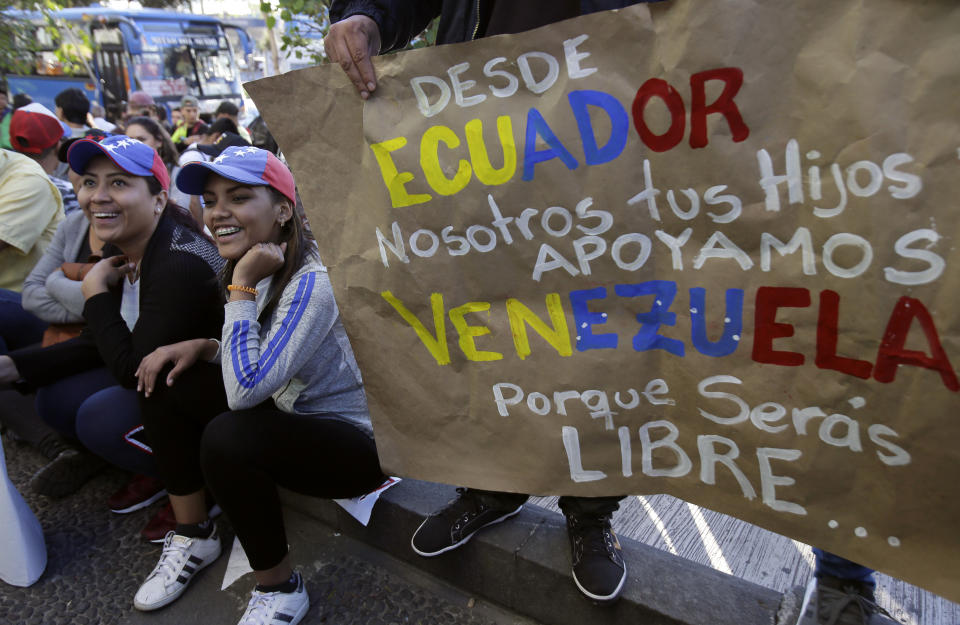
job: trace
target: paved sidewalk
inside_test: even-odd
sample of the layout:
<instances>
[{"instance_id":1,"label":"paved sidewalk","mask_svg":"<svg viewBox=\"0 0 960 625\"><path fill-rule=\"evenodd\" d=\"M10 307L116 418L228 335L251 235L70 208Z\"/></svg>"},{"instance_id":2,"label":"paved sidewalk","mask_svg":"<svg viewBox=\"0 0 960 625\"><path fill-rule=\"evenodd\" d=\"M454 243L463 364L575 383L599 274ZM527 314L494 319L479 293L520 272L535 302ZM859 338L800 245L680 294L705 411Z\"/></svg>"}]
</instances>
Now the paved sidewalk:
<instances>
[{"instance_id":1,"label":"paved sidewalk","mask_svg":"<svg viewBox=\"0 0 960 625\"><path fill-rule=\"evenodd\" d=\"M49 564L39 582L26 589L0 583L0 625L209 625L237 623L254 584L251 573L243 576L221 592L233 537L228 521L218 520L226 551L216 563L200 573L181 600L160 611L142 614L133 609L131 598L160 555L160 546L141 542L137 533L160 505L126 515L114 515L105 507L106 498L127 479L119 470L109 470L92 480L78 493L57 501L33 494L27 486L30 475L44 463L41 457L30 449L4 440L8 473L44 527ZM290 510L287 519L294 563L304 572L312 607L303 624L382 625L417 623L425 625L537 625L533 621L504 610L445 583L314 520Z\"/></svg>"}]
</instances>

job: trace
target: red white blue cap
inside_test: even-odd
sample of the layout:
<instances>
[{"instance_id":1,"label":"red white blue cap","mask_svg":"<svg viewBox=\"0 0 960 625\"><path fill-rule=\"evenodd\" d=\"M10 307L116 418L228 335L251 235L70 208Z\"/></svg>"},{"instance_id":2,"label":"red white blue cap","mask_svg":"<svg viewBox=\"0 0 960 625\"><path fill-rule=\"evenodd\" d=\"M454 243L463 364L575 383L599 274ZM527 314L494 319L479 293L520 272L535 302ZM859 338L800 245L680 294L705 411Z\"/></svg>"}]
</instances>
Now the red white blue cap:
<instances>
[{"instance_id":1,"label":"red white blue cap","mask_svg":"<svg viewBox=\"0 0 960 625\"><path fill-rule=\"evenodd\" d=\"M90 139L80 139L70 146L67 156L71 169L80 174L84 173L90 160L98 156L107 156L117 167L130 174L138 176L154 176L165 190L169 190L169 174L160 156L154 149L139 141L122 135L115 135L105 138L100 142Z\"/></svg>"},{"instance_id":2,"label":"red white blue cap","mask_svg":"<svg viewBox=\"0 0 960 625\"><path fill-rule=\"evenodd\" d=\"M250 146L235 146L226 148L213 162L195 162L184 165L176 179L176 186L187 195L201 195L211 172L228 179L248 185L272 187L296 204L294 179L289 169L270 151Z\"/></svg>"},{"instance_id":3,"label":"red white blue cap","mask_svg":"<svg viewBox=\"0 0 960 625\"><path fill-rule=\"evenodd\" d=\"M11 146L18 152L29 154L40 154L44 151L56 145L62 137L72 134L72 129L57 118L55 114L40 103L31 103L13 111L9 126L9 137Z\"/></svg>"}]
</instances>

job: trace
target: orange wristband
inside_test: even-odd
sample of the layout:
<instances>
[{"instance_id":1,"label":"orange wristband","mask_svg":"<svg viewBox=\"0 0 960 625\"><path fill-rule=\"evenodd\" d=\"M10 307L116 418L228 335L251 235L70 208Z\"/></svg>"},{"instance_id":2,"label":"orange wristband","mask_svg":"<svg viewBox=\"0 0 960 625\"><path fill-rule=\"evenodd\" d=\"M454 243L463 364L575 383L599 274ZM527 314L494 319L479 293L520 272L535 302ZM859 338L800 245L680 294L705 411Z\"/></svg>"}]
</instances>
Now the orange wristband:
<instances>
[{"instance_id":1,"label":"orange wristband","mask_svg":"<svg viewBox=\"0 0 960 625\"><path fill-rule=\"evenodd\" d=\"M251 294L257 296L258 292L256 288L240 285L231 284L227 286L227 291L238 291Z\"/></svg>"}]
</instances>

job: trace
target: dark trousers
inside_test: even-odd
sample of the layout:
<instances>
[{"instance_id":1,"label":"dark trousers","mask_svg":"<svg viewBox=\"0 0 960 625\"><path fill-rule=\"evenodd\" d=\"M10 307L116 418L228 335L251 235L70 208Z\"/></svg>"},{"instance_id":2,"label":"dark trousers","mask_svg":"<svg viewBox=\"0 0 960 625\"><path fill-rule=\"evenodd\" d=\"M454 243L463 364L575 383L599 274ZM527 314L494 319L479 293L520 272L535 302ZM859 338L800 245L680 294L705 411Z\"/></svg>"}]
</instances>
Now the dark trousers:
<instances>
[{"instance_id":1,"label":"dark trousers","mask_svg":"<svg viewBox=\"0 0 960 625\"><path fill-rule=\"evenodd\" d=\"M350 498L370 492L383 482L375 445L371 437L357 427L333 415L300 416L283 412L270 401L248 410L230 411L226 405L220 369L203 364L195 366L179 378L174 386L143 402L144 420L163 481L173 495L191 494L206 485L229 518L253 568L263 571L279 564L287 554L287 541L277 487L281 486L306 495L328 498Z\"/></svg>"},{"instance_id":2,"label":"dark trousers","mask_svg":"<svg viewBox=\"0 0 960 625\"><path fill-rule=\"evenodd\" d=\"M851 580L865 583L875 588L875 581L874 570L863 566L826 551L817 548L813 548L816 559L815 568L816 577L828 576L846 580Z\"/></svg>"},{"instance_id":3,"label":"dark trousers","mask_svg":"<svg viewBox=\"0 0 960 625\"><path fill-rule=\"evenodd\" d=\"M22 308L22 298L20 293L6 289L0 289L0 354L5 354L13 350L40 343L44 332L48 324Z\"/></svg>"},{"instance_id":4,"label":"dark trousers","mask_svg":"<svg viewBox=\"0 0 960 625\"><path fill-rule=\"evenodd\" d=\"M78 411L82 403L92 395L108 387L117 385L116 379L104 368L87 371L61 379L38 390L36 403L37 411L45 423L61 434L71 439L77 439L76 423Z\"/></svg>"},{"instance_id":5,"label":"dark trousers","mask_svg":"<svg viewBox=\"0 0 960 625\"><path fill-rule=\"evenodd\" d=\"M111 464L135 473L158 478L157 468L149 442L143 433L142 419L136 391L116 385L101 390L91 395L78 407L76 417L76 430L78 438L85 447Z\"/></svg>"},{"instance_id":6,"label":"dark trousers","mask_svg":"<svg viewBox=\"0 0 960 625\"><path fill-rule=\"evenodd\" d=\"M560 496L558 506L565 515L603 516L612 514L619 509L619 502L626 496L592 497ZM473 493L478 494L483 498L489 498L500 506L509 507L522 505L530 496L526 494L510 493L470 489Z\"/></svg>"}]
</instances>

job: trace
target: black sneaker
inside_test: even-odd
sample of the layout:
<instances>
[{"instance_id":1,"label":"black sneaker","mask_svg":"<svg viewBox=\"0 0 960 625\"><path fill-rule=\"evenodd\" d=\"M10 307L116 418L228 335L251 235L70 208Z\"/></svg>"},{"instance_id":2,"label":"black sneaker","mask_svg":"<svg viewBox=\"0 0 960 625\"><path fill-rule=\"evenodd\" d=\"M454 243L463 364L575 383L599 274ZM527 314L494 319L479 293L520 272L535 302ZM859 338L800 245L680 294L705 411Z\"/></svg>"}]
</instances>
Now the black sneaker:
<instances>
[{"instance_id":1,"label":"black sneaker","mask_svg":"<svg viewBox=\"0 0 960 625\"><path fill-rule=\"evenodd\" d=\"M411 540L411 546L417 554L427 557L435 556L456 548L465 543L480 529L502 521L520 512L524 503L516 504L516 496L508 495L498 498L496 493L480 492L457 487L458 497L439 511L427 517L414 534Z\"/></svg>"},{"instance_id":2,"label":"black sneaker","mask_svg":"<svg viewBox=\"0 0 960 625\"><path fill-rule=\"evenodd\" d=\"M866 583L824 576L820 578L813 577L808 584L801 609L798 625L901 625L898 621L894 620L888 612L877 605L875 599L872 587Z\"/></svg>"},{"instance_id":3,"label":"black sneaker","mask_svg":"<svg viewBox=\"0 0 960 625\"><path fill-rule=\"evenodd\" d=\"M88 452L67 448L59 452L56 457L36 472L30 480L30 486L33 491L39 494L55 498L64 497L77 491L85 483L106 467L106 463L98 457Z\"/></svg>"},{"instance_id":4,"label":"black sneaker","mask_svg":"<svg viewBox=\"0 0 960 625\"><path fill-rule=\"evenodd\" d=\"M620 544L611 527L609 514L594 516L580 514L566 516L568 533L571 547L573 578L579 590L588 598L599 603L611 603L618 599L622 591L626 577L626 569Z\"/></svg>"}]
</instances>

